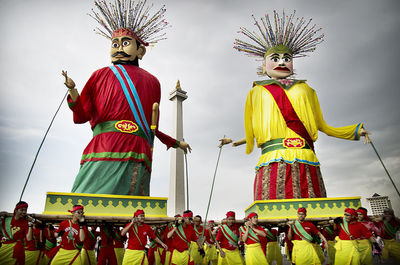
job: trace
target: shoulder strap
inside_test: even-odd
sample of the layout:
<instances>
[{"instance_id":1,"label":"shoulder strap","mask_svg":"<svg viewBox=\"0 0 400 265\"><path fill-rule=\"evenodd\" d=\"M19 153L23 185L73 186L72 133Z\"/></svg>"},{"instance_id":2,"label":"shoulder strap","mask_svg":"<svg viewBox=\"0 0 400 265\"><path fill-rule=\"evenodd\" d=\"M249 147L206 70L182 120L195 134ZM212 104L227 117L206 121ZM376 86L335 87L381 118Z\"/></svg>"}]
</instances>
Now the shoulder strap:
<instances>
[{"instance_id":1,"label":"shoulder strap","mask_svg":"<svg viewBox=\"0 0 400 265\"><path fill-rule=\"evenodd\" d=\"M265 229L268 239L276 241L274 240L277 240L277 237L274 235L272 233L269 229Z\"/></svg>"},{"instance_id":2,"label":"shoulder strap","mask_svg":"<svg viewBox=\"0 0 400 265\"><path fill-rule=\"evenodd\" d=\"M136 121L141 128L150 144L152 145L152 141L151 132L145 116L141 102L134 85L131 79L122 65L113 65L109 67L113 72L117 78L120 83L126 98ZM130 94L122 76L118 70L119 69L127 81L130 90L133 96L133 101ZM132 102L135 101L136 105Z\"/></svg>"},{"instance_id":3,"label":"shoulder strap","mask_svg":"<svg viewBox=\"0 0 400 265\"><path fill-rule=\"evenodd\" d=\"M299 118L283 88L275 84L270 85L265 85L264 88L271 94L278 106L287 126L288 127L303 138L304 138L312 150L314 151L314 146L313 141L311 137L308 133L304 125Z\"/></svg>"},{"instance_id":4,"label":"shoulder strap","mask_svg":"<svg viewBox=\"0 0 400 265\"><path fill-rule=\"evenodd\" d=\"M313 237L306 231L298 220L296 220L294 225L293 228L294 232L301 238L306 241L310 243L313 241Z\"/></svg>"},{"instance_id":5,"label":"shoulder strap","mask_svg":"<svg viewBox=\"0 0 400 265\"><path fill-rule=\"evenodd\" d=\"M6 218L2 220L1 230L3 234L6 238L8 240L13 240L13 237L11 229L11 225L12 217L6 217Z\"/></svg>"},{"instance_id":6,"label":"shoulder strap","mask_svg":"<svg viewBox=\"0 0 400 265\"><path fill-rule=\"evenodd\" d=\"M345 218L343 218L343 222L341 223L340 224L340 225L342 229L350 238L351 240L353 237L350 232L349 230L348 223Z\"/></svg>"},{"instance_id":7,"label":"shoulder strap","mask_svg":"<svg viewBox=\"0 0 400 265\"><path fill-rule=\"evenodd\" d=\"M135 223L132 230L133 230L134 233L141 246L144 247L144 246L139 237L138 232L138 228L136 223Z\"/></svg>"},{"instance_id":8,"label":"shoulder strap","mask_svg":"<svg viewBox=\"0 0 400 265\"><path fill-rule=\"evenodd\" d=\"M260 240L256 233L255 233L251 227L249 227L248 237L255 242L260 243ZM244 233L246 232L246 228L243 226L240 228L243 232Z\"/></svg>"},{"instance_id":9,"label":"shoulder strap","mask_svg":"<svg viewBox=\"0 0 400 265\"><path fill-rule=\"evenodd\" d=\"M228 225L225 224L221 226L221 230L224 235L228 240L231 244L237 247L238 243L238 236L230 229Z\"/></svg>"},{"instance_id":10,"label":"shoulder strap","mask_svg":"<svg viewBox=\"0 0 400 265\"><path fill-rule=\"evenodd\" d=\"M176 231L179 237L189 246L190 246L190 242L188 241L184 231L182 225L179 225Z\"/></svg>"},{"instance_id":11,"label":"shoulder strap","mask_svg":"<svg viewBox=\"0 0 400 265\"><path fill-rule=\"evenodd\" d=\"M389 236L393 238L396 236L396 230L392 227L390 223L385 220L383 222L384 225L383 225L385 233Z\"/></svg>"}]
</instances>

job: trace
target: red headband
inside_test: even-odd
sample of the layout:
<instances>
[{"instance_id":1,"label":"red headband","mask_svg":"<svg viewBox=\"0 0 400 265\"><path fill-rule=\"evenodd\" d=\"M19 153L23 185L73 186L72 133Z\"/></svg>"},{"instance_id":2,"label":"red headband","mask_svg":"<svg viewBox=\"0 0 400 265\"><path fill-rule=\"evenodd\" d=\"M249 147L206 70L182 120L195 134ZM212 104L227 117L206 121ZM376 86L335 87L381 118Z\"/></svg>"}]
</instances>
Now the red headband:
<instances>
[{"instance_id":1,"label":"red headband","mask_svg":"<svg viewBox=\"0 0 400 265\"><path fill-rule=\"evenodd\" d=\"M369 217L367 215L367 211L363 209L357 209L356 211L357 213L361 213L364 217L364 219L369 220Z\"/></svg>"},{"instance_id":2,"label":"red headband","mask_svg":"<svg viewBox=\"0 0 400 265\"><path fill-rule=\"evenodd\" d=\"M214 223L214 220L209 220L208 223Z\"/></svg>"},{"instance_id":3,"label":"red headband","mask_svg":"<svg viewBox=\"0 0 400 265\"><path fill-rule=\"evenodd\" d=\"M134 217L136 217L142 214L146 214L145 213L142 209L138 209L134 214Z\"/></svg>"},{"instance_id":4,"label":"red headband","mask_svg":"<svg viewBox=\"0 0 400 265\"><path fill-rule=\"evenodd\" d=\"M28 208L28 204L26 203L21 203L23 204L16 205L14 210L17 210L21 208Z\"/></svg>"},{"instance_id":5,"label":"red headband","mask_svg":"<svg viewBox=\"0 0 400 265\"><path fill-rule=\"evenodd\" d=\"M76 205L78 206L74 206L72 210L68 210L68 212L72 213L78 210L82 210L85 208L81 205Z\"/></svg>"},{"instance_id":6,"label":"red headband","mask_svg":"<svg viewBox=\"0 0 400 265\"><path fill-rule=\"evenodd\" d=\"M182 216L180 214L176 214L174 217L177 218Z\"/></svg>"},{"instance_id":7,"label":"red headband","mask_svg":"<svg viewBox=\"0 0 400 265\"><path fill-rule=\"evenodd\" d=\"M235 219L235 212L234 211L230 211L226 213L226 218L230 217L234 217Z\"/></svg>"},{"instance_id":8,"label":"red headband","mask_svg":"<svg viewBox=\"0 0 400 265\"><path fill-rule=\"evenodd\" d=\"M193 212L187 212L189 213L184 213L183 216L184 217L192 218L193 216Z\"/></svg>"},{"instance_id":9,"label":"red headband","mask_svg":"<svg viewBox=\"0 0 400 265\"><path fill-rule=\"evenodd\" d=\"M253 212L249 214L246 218L248 220L250 220L252 217L257 216L258 216L257 213Z\"/></svg>"},{"instance_id":10,"label":"red headband","mask_svg":"<svg viewBox=\"0 0 400 265\"><path fill-rule=\"evenodd\" d=\"M350 208L346 208L345 211L345 213L347 213L355 217L357 217L357 213L355 209Z\"/></svg>"},{"instance_id":11,"label":"red headband","mask_svg":"<svg viewBox=\"0 0 400 265\"><path fill-rule=\"evenodd\" d=\"M298 209L297 213L302 213L307 214L307 212L306 208L302 207Z\"/></svg>"},{"instance_id":12,"label":"red headband","mask_svg":"<svg viewBox=\"0 0 400 265\"><path fill-rule=\"evenodd\" d=\"M130 36L134 38L141 44L145 46L149 46L149 43L145 42L138 37L134 32L129 29L123 28L122 27L117 30L115 30L112 34L112 39L113 39L117 37L126 36Z\"/></svg>"}]
</instances>

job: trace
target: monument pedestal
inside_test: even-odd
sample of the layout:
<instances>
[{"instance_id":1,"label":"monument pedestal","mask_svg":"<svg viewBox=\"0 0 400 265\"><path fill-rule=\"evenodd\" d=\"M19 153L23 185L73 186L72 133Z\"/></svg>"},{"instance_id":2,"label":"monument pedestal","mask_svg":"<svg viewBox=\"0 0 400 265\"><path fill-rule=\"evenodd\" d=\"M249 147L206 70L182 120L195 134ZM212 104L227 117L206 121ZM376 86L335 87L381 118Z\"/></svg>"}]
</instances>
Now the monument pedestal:
<instances>
[{"instance_id":1,"label":"monument pedestal","mask_svg":"<svg viewBox=\"0 0 400 265\"><path fill-rule=\"evenodd\" d=\"M73 205L79 204L84 206L84 211L86 216L104 216L127 217L131 217L137 209L144 209L146 217L167 217L167 198L161 197L133 196L99 194L71 193L47 192L46 197L45 209L43 213L44 214L58 215L71 214L67 211L72 209Z\"/></svg>"},{"instance_id":2,"label":"monument pedestal","mask_svg":"<svg viewBox=\"0 0 400 265\"><path fill-rule=\"evenodd\" d=\"M257 213L259 220L280 219L285 219L287 218L292 219L297 218L297 209L304 206L307 210L307 218L337 217L343 216L345 208L356 208L361 207L360 197L338 197L336 198L311 198L291 199L269 200L264 200L254 201L245 211L246 217L249 213L253 212Z\"/></svg>"}]
</instances>

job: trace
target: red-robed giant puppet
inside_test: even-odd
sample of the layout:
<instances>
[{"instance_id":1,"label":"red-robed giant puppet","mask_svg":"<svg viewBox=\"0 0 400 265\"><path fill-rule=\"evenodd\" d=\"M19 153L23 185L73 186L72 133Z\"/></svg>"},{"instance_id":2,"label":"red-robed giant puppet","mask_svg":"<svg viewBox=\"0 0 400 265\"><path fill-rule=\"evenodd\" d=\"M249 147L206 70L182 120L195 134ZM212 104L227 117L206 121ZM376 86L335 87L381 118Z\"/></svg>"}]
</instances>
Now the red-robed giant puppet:
<instances>
[{"instance_id":1,"label":"red-robed giant puppet","mask_svg":"<svg viewBox=\"0 0 400 265\"><path fill-rule=\"evenodd\" d=\"M262 154L256 167L256 175L254 185L254 200L326 197L326 192L320 171L320 164L314 152L314 143L317 139L319 130L330 136L350 140L359 140L360 136L364 136L368 142L368 132L364 130L362 123L348 126L335 128L328 125L324 121L316 93L304 80L289 79L293 72L293 58L305 56L308 52L312 52L323 39L324 35L318 33L321 29L310 25L311 20L307 21L303 18L295 18L295 12L288 17L284 12L282 18L274 11L273 24L267 15L259 22L253 17L259 33L243 28L239 31L251 40L253 44L237 39L234 48L250 56L262 58L263 63L259 70L259 74L268 76L272 79L254 82L252 88L248 93L245 108L245 128L246 138L232 143L235 146L246 143L246 154L252 153L254 145L254 138ZM221 145L233 142L228 137L221 140Z\"/></svg>"},{"instance_id":2,"label":"red-robed giant puppet","mask_svg":"<svg viewBox=\"0 0 400 265\"><path fill-rule=\"evenodd\" d=\"M163 18L165 11L164 6L153 15L150 14L151 7L146 7L146 1L139 1L134 3L129 0L115 0L115 4L108 4L104 1L94 1L100 13L93 12L92 17L103 26L103 30L97 29L99 33L111 40L111 59L112 65L95 71L79 94L75 88L75 83L62 71L66 79L65 84L69 89L68 103L73 113L74 123L84 123L89 121L93 132L93 137L83 153L80 170L73 185L72 192L79 193L134 195L149 196L149 190L152 158L152 147L155 136L168 147L180 147L185 153L191 147L186 143L172 138L157 129L158 119L152 125L152 115L153 103L160 103L160 84L156 77L139 67L138 60L144 57L148 44L154 44L163 39L165 34L159 33L168 26Z\"/></svg>"}]
</instances>

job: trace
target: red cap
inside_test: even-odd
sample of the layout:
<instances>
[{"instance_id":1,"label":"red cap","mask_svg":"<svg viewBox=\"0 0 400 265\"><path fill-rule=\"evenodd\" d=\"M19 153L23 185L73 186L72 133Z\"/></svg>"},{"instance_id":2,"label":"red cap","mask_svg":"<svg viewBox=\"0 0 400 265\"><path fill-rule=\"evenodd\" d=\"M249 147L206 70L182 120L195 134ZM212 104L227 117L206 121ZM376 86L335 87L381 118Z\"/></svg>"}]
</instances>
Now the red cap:
<instances>
[{"instance_id":1,"label":"red cap","mask_svg":"<svg viewBox=\"0 0 400 265\"><path fill-rule=\"evenodd\" d=\"M192 218L193 216L193 212L189 211L191 212L185 213L184 212L183 217L185 217Z\"/></svg>"},{"instance_id":2,"label":"red cap","mask_svg":"<svg viewBox=\"0 0 400 265\"><path fill-rule=\"evenodd\" d=\"M248 220L250 220L252 217L257 216L258 216L257 213L253 212L249 214L246 218Z\"/></svg>"},{"instance_id":3,"label":"red cap","mask_svg":"<svg viewBox=\"0 0 400 265\"><path fill-rule=\"evenodd\" d=\"M214 223L214 220L209 220L208 223Z\"/></svg>"},{"instance_id":4,"label":"red cap","mask_svg":"<svg viewBox=\"0 0 400 265\"><path fill-rule=\"evenodd\" d=\"M28 204L26 203L23 203L16 205L14 210L20 209L23 208L28 208Z\"/></svg>"},{"instance_id":5,"label":"red cap","mask_svg":"<svg viewBox=\"0 0 400 265\"><path fill-rule=\"evenodd\" d=\"M235 212L233 211L228 211L226 214L226 218L230 217L234 217L235 219Z\"/></svg>"},{"instance_id":6,"label":"red cap","mask_svg":"<svg viewBox=\"0 0 400 265\"><path fill-rule=\"evenodd\" d=\"M68 212L72 213L78 210L82 210L85 208L81 205L78 205L74 206L72 210L68 210Z\"/></svg>"},{"instance_id":7,"label":"red cap","mask_svg":"<svg viewBox=\"0 0 400 265\"><path fill-rule=\"evenodd\" d=\"M369 220L369 218L367 214L367 211L363 209L357 209L356 211L357 213L361 213L364 217L364 219Z\"/></svg>"},{"instance_id":8,"label":"red cap","mask_svg":"<svg viewBox=\"0 0 400 265\"><path fill-rule=\"evenodd\" d=\"M138 209L136 212L135 210L134 217L136 217L142 214L146 214L145 213L142 209Z\"/></svg>"},{"instance_id":9,"label":"red cap","mask_svg":"<svg viewBox=\"0 0 400 265\"><path fill-rule=\"evenodd\" d=\"M355 209L351 208L346 208L345 211L345 213L347 213L355 217L357 217L357 213Z\"/></svg>"},{"instance_id":10,"label":"red cap","mask_svg":"<svg viewBox=\"0 0 400 265\"><path fill-rule=\"evenodd\" d=\"M112 39L116 38L117 37L126 36L130 36L134 38L140 43L145 46L147 46L150 44L146 42L145 42L138 37L134 32L129 29L123 28L122 27L116 30L112 33Z\"/></svg>"},{"instance_id":11,"label":"red cap","mask_svg":"<svg viewBox=\"0 0 400 265\"><path fill-rule=\"evenodd\" d=\"M302 207L298 209L297 213L302 213L307 214L307 212L306 208Z\"/></svg>"},{"instance_id":12,"label":"red cap","mask_svg":"<svg viewBox=\"0 0 400 265\"><path fill-rule=\"evenodd\" d=\"M180 214L176 214L174 217L177 218L182 216Z\"/></svg>"}]
</instances>

